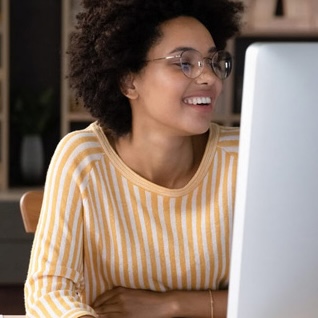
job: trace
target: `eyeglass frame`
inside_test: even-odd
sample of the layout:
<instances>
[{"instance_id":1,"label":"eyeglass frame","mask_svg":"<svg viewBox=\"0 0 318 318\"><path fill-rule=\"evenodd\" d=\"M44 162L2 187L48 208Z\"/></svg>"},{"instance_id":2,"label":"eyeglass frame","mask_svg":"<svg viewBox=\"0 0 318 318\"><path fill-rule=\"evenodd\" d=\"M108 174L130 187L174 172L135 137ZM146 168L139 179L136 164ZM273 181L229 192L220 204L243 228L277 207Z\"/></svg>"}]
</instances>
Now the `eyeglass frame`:
<instances>
[{"instance_id":1,"label":"eyeglass frame","mask_svg":"<svg viewBox=\"0 0 318 318\"><path fill-rule=\"evenodd\" d=\"M211 63L207 63L209 64L214 73L219 79L224 80L230 76L232 69L233 58L230 52L229 52L225 50L215 50L211 56L207 57L203 57L203 56L200 52L196 50L191 48L192 49L188 49L182 50L182 52L175 55L171 55L163 57L153 59L149 60L146 60L146 62L150 62L162 60L166 60L175 58L179 58L179 63L183 74L188 78L194 79L200 76L203 72L204 66L206 65L205 60L209 59L210 61L211 59ZM192 51L201 55L201 60L198 60L198 65L200 70L201 70L199 74L194 77L191 77L187 75L184 71L182 67L182 63L181 58L182 60L182 55L183 53L191 51ZM215 56L220 53L220 52L228 54L230 61L231 66L228 73L226 77L221 78L217 73L212 62ZM201 68L201 64L202 62L202 66Z\"/></svg>"}]
</instances>

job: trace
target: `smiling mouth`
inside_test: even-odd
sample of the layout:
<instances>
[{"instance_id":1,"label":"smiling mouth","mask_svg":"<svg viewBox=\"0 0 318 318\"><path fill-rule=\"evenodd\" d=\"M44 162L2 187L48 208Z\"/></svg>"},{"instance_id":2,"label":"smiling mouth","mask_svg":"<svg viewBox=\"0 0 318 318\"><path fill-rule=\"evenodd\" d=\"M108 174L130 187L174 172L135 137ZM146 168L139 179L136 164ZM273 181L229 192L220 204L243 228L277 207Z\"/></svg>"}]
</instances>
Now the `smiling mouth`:
<instances>
[{"instance_id":1,"label":"smiling mouth","mask_svg":"<svg viewBox=\"0 0 318 318\"><path fill-rule=\"evenodd\" d=\"M194 97L190 98L185 98L184 101L186 104L195 105L210 105L212 101L210 97Z\"/></svg>"}]
</instances>

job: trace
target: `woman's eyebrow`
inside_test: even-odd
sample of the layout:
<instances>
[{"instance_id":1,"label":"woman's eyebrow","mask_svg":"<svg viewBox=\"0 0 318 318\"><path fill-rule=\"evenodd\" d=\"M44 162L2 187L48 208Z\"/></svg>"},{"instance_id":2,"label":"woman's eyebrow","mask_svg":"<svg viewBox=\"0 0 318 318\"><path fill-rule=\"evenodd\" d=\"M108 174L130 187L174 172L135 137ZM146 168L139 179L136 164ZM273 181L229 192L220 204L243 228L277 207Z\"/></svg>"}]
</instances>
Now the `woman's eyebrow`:
<instances>
[{"instance_id":1,"label":"woman's eyebrow","mask_svg":"<svg viewBox=\"0 0 318 318\"><path fill-rule=\"evenodd\" d=\"M184 51L190 51L188 50L199 51L195 49L196 48L185 46L181 46L179 47L178 47L169 52L168 54L173 54L177 52ZM215 46L211 47L208 51L208 53L213 53L217 51L217 48Z\"/></svg>"},{"instance_id":2,"label":"woman's eyebrow","mask_svg":"<svg viewBox=\"0 0 318 318\"><path fill-rule=\"evenodd\" d=\"M171 54L182 51L194 50L197 51L192 47L181 46L179 47L178 47L169 52L169 54Z\"/></svg>"},{"instance_id":3,"label":"woman's eyebrow","mask_svg":"<svg viewBox=\"0 0 318 318\"><path fill-rule=\"evenodd\" d=\"M208 51L208 53L213 53L217 51L217 47L213 46L215 47L211 47Z\"/></svg>"}]
</instances>

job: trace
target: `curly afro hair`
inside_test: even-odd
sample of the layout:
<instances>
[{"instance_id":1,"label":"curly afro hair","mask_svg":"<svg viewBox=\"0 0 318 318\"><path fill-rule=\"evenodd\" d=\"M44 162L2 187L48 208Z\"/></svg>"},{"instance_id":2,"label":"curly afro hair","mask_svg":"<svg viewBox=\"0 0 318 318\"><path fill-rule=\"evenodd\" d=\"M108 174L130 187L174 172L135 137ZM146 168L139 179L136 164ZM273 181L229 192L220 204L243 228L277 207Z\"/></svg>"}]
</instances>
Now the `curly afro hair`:
<instances>
[{"instance_id":1,"label":"curly afro hair","mask_svg":"<svg viewBox=\"0 0 318 318\"><path fill-rule=\"evenodd\" d=\"M202 22L212 35L218 49L225 49L227 40L239 32L241 15L243 11L243 5L241 1L221 0L82 0L83 10L77 16L76 31L72 34L68 53L70 57L70 71L68 75L71 87L75 92L76 99L82 99L85 107L98 121L101 126L115 137L119 137L131 132L132 115L128 98L122 94L120 84L123 77L131 72L137 73L145 66L147 53L150 48L161 38L160 25L166 21L181 16L188 16L193 17Z\"/></svg>"}]
</instances>

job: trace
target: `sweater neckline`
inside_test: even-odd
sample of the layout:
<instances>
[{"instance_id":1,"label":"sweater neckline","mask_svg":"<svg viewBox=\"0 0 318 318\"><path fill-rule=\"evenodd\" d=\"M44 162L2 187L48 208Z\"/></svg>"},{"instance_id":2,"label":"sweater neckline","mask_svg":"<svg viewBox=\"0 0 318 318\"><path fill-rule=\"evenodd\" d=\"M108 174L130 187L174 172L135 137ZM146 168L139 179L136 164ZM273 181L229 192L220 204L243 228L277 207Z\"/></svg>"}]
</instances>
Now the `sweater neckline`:
<instances>
[{"instance_id":1,"label":"sweater neckline","mask_svg":"<svg viewBox=\"0 0 318 318\"><path fill-rule=\"evenodd\" d=\"M209 134L202 159L196 172L186 185L184 187L175 189L167 188L156 184L146 179L138 174L125 164L123 160L119 156L111 145L109 140L100 126L96 121L90 125L93 131L97 137L105 153L111 162L122 174L126 178L138 186L148 190L150 192L155 192L162 195L175 196L181 196L188 193L195 188L198 184L205 176L209 167L209 163L214 155L216 150L217 141L219 138L219 126L213 123L211 123L209 130Z\"/></svg>"}]
</instances>

